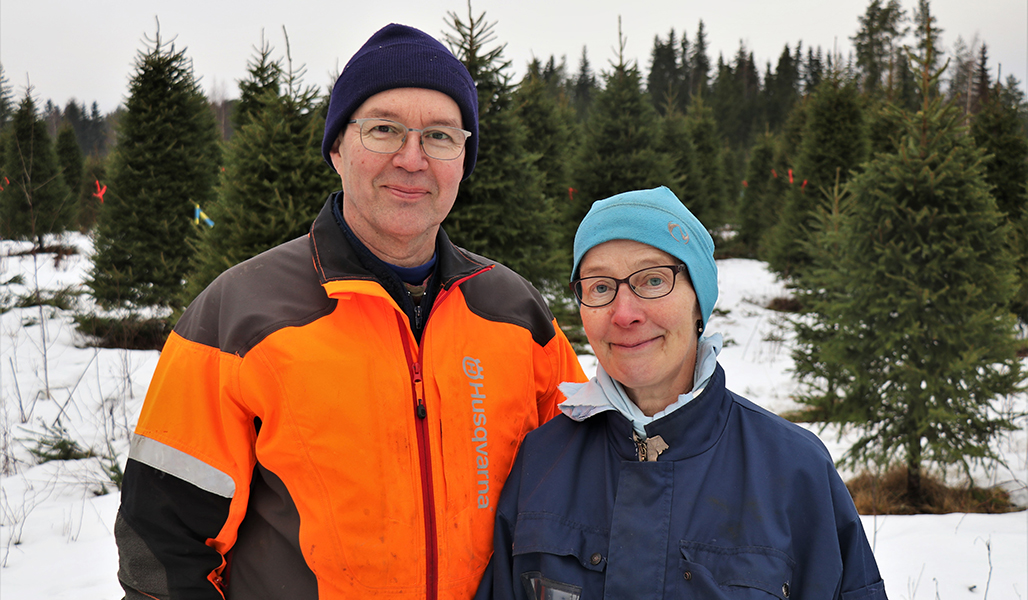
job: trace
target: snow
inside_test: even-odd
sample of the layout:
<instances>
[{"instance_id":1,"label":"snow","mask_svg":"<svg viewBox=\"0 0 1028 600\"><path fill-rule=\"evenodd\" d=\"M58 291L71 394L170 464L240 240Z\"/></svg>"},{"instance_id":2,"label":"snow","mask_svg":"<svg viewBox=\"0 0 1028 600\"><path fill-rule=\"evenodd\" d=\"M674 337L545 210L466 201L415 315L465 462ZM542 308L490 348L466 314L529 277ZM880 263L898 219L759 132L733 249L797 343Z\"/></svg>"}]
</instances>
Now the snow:
<instances>
[{"instance_id":1,"label":"snow","mask_svg":"<svg viewBox=\"0 0 1028 600\"><path fill-rule=\"evenodd\" d=\"M125 463L129 433L136 420L159 352L87 348L74 328L71 313L47 307L14 308L0 315L0 452L4 476L0 480L0 597L4 600L52 599L111 600L123 597L117 578L117 552L112 531L121 495L110 482L106 469ZM862 517L891 599L1028 599L1028 511L998 515L966 514ZM732 259L719 261L720 298L707 332L721 332L727 342L719 360L726 370L729 388L778 413L799 407L791 398L797 389L791 378L790 332L780 315L763 307L773 298L787 295L783 285L759 261ZM90 239L84 235L68 235L62 240L81 251L55 264L52 256L10 256L29 247L26 243L0 241L0 305L8 305L32 288L81 290L89 265ZM1028 419L1022 416L1016 420L1021 429L995 442L1006 464L974 472L978 485L1004 484L1022 506L1028 504ZM34 441L52 430L58 419L70 438L97 455L91 458L35 464ZM836 458L846 449L848 440L836 430L814 428ZM1003 409L1026 413L1028 394L1000 401ZM595 358L582 355L581 361L588 374L595 369ZM88 297L78 298L78 311L88 307ZM8 283L20 273L23 283Z\"/></svg>"}]
</instances>

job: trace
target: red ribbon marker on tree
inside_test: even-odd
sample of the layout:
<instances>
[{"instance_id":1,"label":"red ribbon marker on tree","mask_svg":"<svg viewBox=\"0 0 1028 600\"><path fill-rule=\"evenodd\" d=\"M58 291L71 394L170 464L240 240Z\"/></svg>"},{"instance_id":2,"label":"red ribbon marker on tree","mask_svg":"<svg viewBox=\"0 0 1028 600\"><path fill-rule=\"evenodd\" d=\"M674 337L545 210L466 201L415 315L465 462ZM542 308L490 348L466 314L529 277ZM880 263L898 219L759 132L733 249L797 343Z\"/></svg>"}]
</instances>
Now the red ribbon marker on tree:
<instances>
[{"instance_id":1,"label":"red ribbon marker on tree","mask_svg":"<svg viewBox=\"0 0 1028 600\"><path fill-rule=\"evenodd\" d=\"M97 179L95 182L97 191L92 194L92 196L99 198L102 205L104 201L103 196L107 189L107 187L105 184L101 189L101 185Z\"/></svg>"}]
</instances>

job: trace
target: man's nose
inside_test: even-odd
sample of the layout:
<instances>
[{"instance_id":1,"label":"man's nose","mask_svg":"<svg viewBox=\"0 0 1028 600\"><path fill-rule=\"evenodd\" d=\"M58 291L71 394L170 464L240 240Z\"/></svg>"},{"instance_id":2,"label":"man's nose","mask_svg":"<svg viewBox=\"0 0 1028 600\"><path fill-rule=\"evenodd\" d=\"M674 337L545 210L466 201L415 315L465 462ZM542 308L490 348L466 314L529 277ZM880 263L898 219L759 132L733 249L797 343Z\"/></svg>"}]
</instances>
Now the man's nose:
<instances>
[{"instance_id":1,"label":"man's nose","mask_svg":"<svg viewBox=\"0 0 1028 600\"><path fill-rule=\"evenodd\" d=\"M427 168L428 164L428 158L425 154L421 145L421 132L409 131L408 132L402 147L394 154L394 164L409 171L418 171Z\"/></svg>"}]
</instances>

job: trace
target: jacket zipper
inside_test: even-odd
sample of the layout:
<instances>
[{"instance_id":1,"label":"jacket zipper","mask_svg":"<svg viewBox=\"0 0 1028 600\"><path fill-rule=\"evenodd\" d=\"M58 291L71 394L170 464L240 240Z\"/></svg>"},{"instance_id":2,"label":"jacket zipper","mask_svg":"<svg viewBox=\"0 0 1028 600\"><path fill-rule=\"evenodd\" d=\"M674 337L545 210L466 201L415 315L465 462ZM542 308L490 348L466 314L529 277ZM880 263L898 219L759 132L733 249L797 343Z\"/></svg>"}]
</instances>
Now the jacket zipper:
<instances>
[{"instance_id":1,"label":"jacket zipper","mask_svg":"<svg viewBox=\"0 0 1028 600\"><path fill-rule=\"evenodd\" d=\"M408 332L409 328L404 321L404 316L398 312L397 317L404 350L410 370L413 403L416 419L416 432L422 487L422 496L424 512L426 560L426 600L436 600L438 591L438 550L430 449L427 427L427 408L424 402L422 369L420 353L415 360L410 346Z\"/></svg>"},{"instance_id":2,"label":"jacket zipper","mask_svg":"<svg viewBox=\"0 0 1028 600\"><path fill-rule=\"evenodd\" d=\"M427 419L427 407L424 401L424 390L420 346L418 356L414 358L409 342L409 328L402 311L397 311L397 317L402 343L411 374L412 394L416 419L416 430L421 476L425 526L426 568L426 600L438 600L438 549L430 448ZM448 288L443 288L433 302L433 306L438 306L448 293ZM474 276L489 270L491 266L451 284L451 288ZM415 320L419 325L422 317L419 306L415 306ZM423 328L421 340L424 341L425 332Z\"/></svg>"}]
</instances>

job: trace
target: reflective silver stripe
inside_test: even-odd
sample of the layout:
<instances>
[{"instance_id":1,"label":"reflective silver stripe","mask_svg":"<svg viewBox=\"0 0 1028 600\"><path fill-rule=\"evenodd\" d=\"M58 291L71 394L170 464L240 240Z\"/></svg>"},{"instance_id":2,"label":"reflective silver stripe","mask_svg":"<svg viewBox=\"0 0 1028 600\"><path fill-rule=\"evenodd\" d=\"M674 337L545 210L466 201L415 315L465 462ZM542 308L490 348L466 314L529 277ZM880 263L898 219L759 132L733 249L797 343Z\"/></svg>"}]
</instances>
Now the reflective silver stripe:
<instances>
[{"instance_id":1,"label":"reflective silver stripe","mask_svg":"<svg viewBox=\"0 0 1028 600\"><path fill-rule=\"evenodd\" d=\"M206 491L227 498L233 498L235 490L235 483L229 475L186 453L146 437L134 434L130 445L129 458L175 476Z\"/></svg>"}]
</instances>

